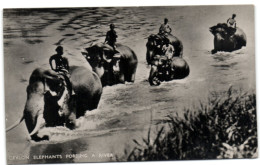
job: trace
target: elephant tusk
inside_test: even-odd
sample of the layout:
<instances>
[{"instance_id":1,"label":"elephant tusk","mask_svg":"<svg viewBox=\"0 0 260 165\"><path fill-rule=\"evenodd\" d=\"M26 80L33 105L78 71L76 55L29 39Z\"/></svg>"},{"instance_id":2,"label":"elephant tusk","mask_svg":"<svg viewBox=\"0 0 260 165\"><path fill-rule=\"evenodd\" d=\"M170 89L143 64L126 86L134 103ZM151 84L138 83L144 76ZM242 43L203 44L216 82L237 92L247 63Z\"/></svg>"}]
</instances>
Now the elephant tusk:
<instances>
[{"instance_id":1,"label":"elephant tusk","mask_svg":"<svg viewBox=\"0 0 260 165\"><path fill-rule=\"evenodd\" d=\"M59 99L57 103L61 108L63 104L64 104L65 100L66 97L69 93L66 87L65 88L60 99Z\"/></svg>"},{"instance_id":2,"label":"elephant tusk","mask_svg":"<svg viewBox=\"0 0 260 165\"><path fill-rule=\"evenodd\" d=\"M64 113L60 110L59 109L58 113L60 117L62 117Z\"/></svg>"},{"instance_id":3,"label":"elephant tusk","mask_svg":"<svg viewBox=\"0 0 260 165\"><path fill-rule=\"evenodd\" d=\"M43 114L41 114L37 117L36 124L36 125L34 129L29 135L31 136L38 132L46 123L44 117L43 119Z\"/></svg>"},{"instance_id":4,"label":"elephant tusk","mask_svg":"<svg viewBox=\"0 0 260 165\"><path fill-rule=\"evenodd\" d=\"M49 90L49 91L52 97L53 96L58 96L58 94L54 91Z\"/></svg>"}]
</instances>

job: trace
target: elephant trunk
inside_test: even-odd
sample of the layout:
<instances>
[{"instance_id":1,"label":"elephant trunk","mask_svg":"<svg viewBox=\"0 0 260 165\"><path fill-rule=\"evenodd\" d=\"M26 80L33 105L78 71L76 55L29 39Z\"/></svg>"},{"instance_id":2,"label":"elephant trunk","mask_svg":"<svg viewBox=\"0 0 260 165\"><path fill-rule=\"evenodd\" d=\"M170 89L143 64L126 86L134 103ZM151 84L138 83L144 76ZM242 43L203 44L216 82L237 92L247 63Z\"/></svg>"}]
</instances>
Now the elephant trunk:
<instances>
[{"instance_id":1,"label":"elephant trunk","mask_svg":"<svg viewBox=\"0 0 260 165\"><path fill-rule=\"evenodd\" d=\"M44 104L44 88L45 90L43 83L39 82L35 82L37 83L30 84L27 88L27 100L25 106L24 113L24 117L25 121L28 131L30 134L31 135L35 134L39 129L39 125L42 125L43 121L42 123L41 117L43 120ZM41 122L41 124L39 123L37 122Z\"/></svg>"},{"instance_id":2,"label":"elephant trunk","mask_svg":"<svg viewBox=\"0 0 260 165\"><path fill-rule=\"evenodd\" d=\"M68 105L71 93L72 92L69 92L68 88L65 86L61 96L59 100L58 99L57 103L59 106L60 107L58 113L61 118L62 116L67 114L69 111Z\"/></svg>"},{"instance_id":3,"label":"elephant trunk","mask_svg":"<svg viewBox=\"0 0 260 165\"><path fill-rule=\"evenodd\" d=\"M150 85L156 85L156 86L160 85L160 80L158 78L158 67L155 65L153 65L152 64L150 73L149 77L149 81Z\"/></svg>"},{"instance_id":4,"label":"elephant trunk","mask_svg":"<svg viewBox=\"0 0 260 165\"><path fill-rule=\"evenodd\" d=\"M214 39L214 51L217 51L222 50L223 46L225 40L224 39L221 35L222 34L216 33Z\"/></svg>"},{"instance_id":5,"label":"elephant trunk","mask_svg":"<svg viewBox=\"0 0 260 165\"><path fill-rule=\"evenodd\" d=\"M216 33L215 36L216 40L221 42L225 40L220 33Z\"/></svg>"}]
</instances>

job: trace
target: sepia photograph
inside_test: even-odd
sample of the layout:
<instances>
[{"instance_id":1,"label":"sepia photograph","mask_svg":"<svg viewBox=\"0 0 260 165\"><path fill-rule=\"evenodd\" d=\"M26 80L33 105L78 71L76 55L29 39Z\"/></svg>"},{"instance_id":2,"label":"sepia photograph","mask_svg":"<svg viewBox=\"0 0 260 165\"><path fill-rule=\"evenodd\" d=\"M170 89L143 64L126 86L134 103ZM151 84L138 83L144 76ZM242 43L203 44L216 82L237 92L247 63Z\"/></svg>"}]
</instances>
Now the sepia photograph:
<instances>
[{"instance_id":1,"label":"sepia photograph","mask_svg":"<svg viewBox=\"0 0 260 165\"><path fill-rule=\"evenodd\" d=\"M230 159L258 159L258 147L256 101L255 5L243 5L152 6L98 7L13 8L3 8L3 40L5 107L5 122L6 156L7 164L83 163L100 162L124 162Z\"/></svg>"}]
</instances>

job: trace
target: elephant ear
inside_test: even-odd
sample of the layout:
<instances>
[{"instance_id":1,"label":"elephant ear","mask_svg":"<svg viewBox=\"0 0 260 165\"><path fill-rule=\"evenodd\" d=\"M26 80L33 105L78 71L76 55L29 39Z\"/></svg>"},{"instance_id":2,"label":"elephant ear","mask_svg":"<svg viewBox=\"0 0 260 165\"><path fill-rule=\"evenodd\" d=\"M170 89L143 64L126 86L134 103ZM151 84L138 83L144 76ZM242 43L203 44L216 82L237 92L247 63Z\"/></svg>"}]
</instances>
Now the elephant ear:
<instances>
[{"instance_id":1,"label":"elephant ear","mask_svg":"<svg viewBox=\"0 0 260 165\"><path fill-rule=\"evenodd\" d=\"M56 94L60 92L64 84L62 79L58 75L56 72L53 72L49 70L45 71L43 76L44 78L44 83L43 81L45 88L45 92L49 91L53 94L52 92L55 92Z\"/></svg>"},{"instance_id":2,"label":"elephant ear","mask_svg":"<svg viewBox=\"0 0 260 165\"><path fill-rule=\"evenodd\" d=\"M99 55L100 53L100 47L97 45L93 45L93 46L85 48L85 52L82 52L83 56L88 60L90 60L96 57L96 55Z\"/></svg>"},{"instance_id":3,"label":"elephant ear","mask_svg":"<svg viewBox=\"0 0 260 165\"><path fill-rule=\"evenodd\" d=\"M209 28L209 30L213 35L215 32L215 26L213 26Z\"/></svg>"},{"instance_id":4,"label":"elephant ear","mask_svg":"<svg viewBox=\"0 0 260 165\"><path fill-rule=\"evenodd\" d=\"M116 53L113 48L109 45L108 44L104 44L103 48L102 46L103 52L103 59L112 59L113 55Z\"/></svg>"}]
</instances>

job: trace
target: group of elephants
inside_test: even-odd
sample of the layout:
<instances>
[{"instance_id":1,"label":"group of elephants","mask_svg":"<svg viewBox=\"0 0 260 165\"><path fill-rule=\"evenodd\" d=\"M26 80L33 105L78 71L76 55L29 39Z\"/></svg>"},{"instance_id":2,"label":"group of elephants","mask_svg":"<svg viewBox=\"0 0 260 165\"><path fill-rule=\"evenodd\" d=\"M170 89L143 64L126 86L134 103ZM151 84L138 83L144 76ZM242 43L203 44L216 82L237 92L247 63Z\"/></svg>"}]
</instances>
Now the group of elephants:
<instances>
[{"instance_id":1,"label":"group of elephants","mask_svg":"<svg viewBox=\"0 0 260 165\"><path fill-rule=\"evenodd\" d=\"M49 135L39 135L38 132L44 127L50 127L64 125L69 128L73 129L79 126L76 119L84 115L86 111L96 109L98 106L102 93L103 87L109 85L128 82L134 82L138 61L137 57L134 51L128 47L120 44L116 46L117 54L111 46L102 43L98 43L86 48L82 53L91 66L92 71L82 66L71 66L69 72L69 78L51 70L46 70L39 68L35 69L31 74L27 88L27 99L22 117L15 123L6 130L11 130L24 120L25 122L31 139L37 141L49 139ZM167 76L160 76L161 63L160 58L156 58L158 50L157 45L163 43L163 37L157 34L153 34L148 37L147 46L146 61L151 67L149 78L148 78L150 85L159 85L161 81L169 81L175 79L181 79L187 77L190 72L189 65L183 58L183 44L178 38L169 34L168 37L175 50L174 55L170 62L168 70ZM210 32L214 35L214 49L212 53L219 51L231 51L239 49L246 44L246 37L243 31L238 28L232 37L228 37L223 24L219 24L210 28Z\"/></svg>"}]
</instances>

